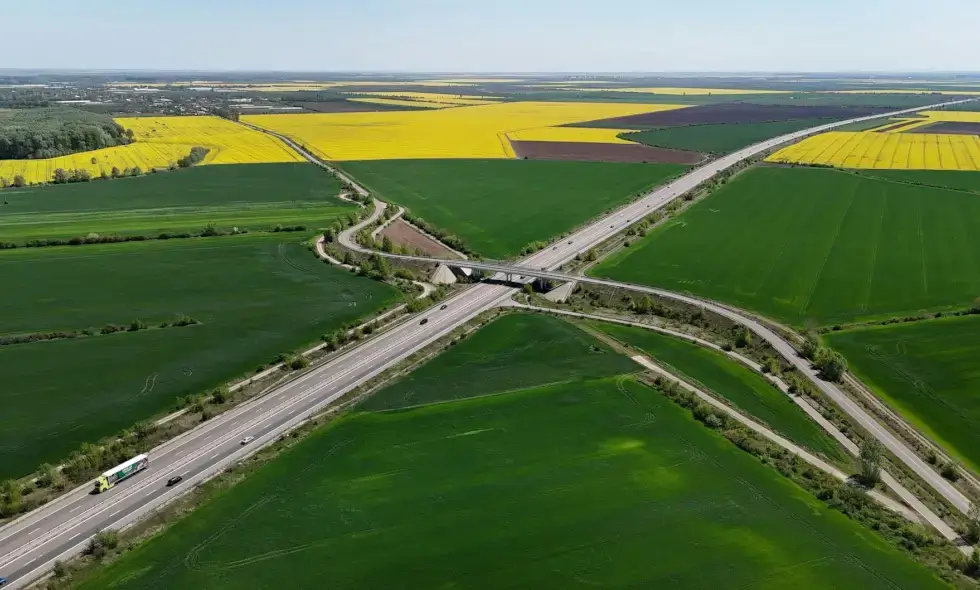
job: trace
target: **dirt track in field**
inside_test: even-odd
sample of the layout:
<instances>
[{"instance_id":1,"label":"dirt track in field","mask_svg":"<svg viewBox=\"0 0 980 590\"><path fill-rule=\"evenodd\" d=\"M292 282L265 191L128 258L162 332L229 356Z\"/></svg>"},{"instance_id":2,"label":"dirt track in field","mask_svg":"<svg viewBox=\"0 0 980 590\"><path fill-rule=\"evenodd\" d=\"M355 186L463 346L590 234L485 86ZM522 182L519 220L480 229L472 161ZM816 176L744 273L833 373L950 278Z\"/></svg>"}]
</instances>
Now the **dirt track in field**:
<instances>
[{"instance_id":1,"label":"dirt track in field","mask_svg":"<svg viewBox=\"0 0 980 590\"><path fill-rule=\"evenodd\" d=\"M697 164L705 159L705 155L697 152L653 147L637 144L621 144L573 142L527 141L510 141L515 153L518 158L534 160L557 160L644 163L660 163Z\"/></svg>"},{"instance_id":2,"label":"dirt track in field","mask_svg":"<svg viewBox=\"0 0 980 590\"><path fill-rule=\"evenodd\" d=\"M737 123L755 123L819 118L834 119L846 119L883 113L894 110L888 107L801 106L791 105L765 105L749 103L717 103L680 109L613 118L584 123L575 126L633 129L704 124Z\"/></svg>"},{"instance_id":3,"label":"dirt track in field","mask_svg":"<svg viewBox=\"0 0 980 590\"><path fill-rule=\"evenodd\" d=\"M980 123L962 122L938 122L938 123L916 128L908 131L905 133L951 134L956 135L980 135Z\"/></svg>"},{"instance_id":4,"label":"dirt track in field","mask_svg":"<svg viewBox=\"0 0 980 590\"><path fill-rule=\"evenodd\" d=\"M397 219L388 226L381 232L381 236L388 236L394 244L416 250L421 250L429 255L440 258L459 258L454 252L440 243L420 233L413 227L401 219Z\"/></svg>"}]
</instances>

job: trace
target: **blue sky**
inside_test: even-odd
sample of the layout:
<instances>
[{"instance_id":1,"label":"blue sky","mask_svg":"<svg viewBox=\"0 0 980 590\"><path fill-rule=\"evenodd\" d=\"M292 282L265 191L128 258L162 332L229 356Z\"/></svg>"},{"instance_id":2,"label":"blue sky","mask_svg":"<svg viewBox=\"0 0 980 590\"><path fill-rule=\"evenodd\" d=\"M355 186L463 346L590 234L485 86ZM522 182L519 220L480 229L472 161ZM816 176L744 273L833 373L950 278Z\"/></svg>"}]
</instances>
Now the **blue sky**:
<instances>
[{"instance_id":1,"label":"blue sky","mask_svg":"<svg viewBox=\"0 0 980 590\"><path fill-rule=\"evenodd\" d=\"M83 3L65 0L12 0L3 9L5 48L0 68L23 68L366 71L503 71L524 72L563 71L927 71L980 70L980 45L977 41L980 0L671 0L165 0L89 0Z\"/></svg>"}]
</instances>

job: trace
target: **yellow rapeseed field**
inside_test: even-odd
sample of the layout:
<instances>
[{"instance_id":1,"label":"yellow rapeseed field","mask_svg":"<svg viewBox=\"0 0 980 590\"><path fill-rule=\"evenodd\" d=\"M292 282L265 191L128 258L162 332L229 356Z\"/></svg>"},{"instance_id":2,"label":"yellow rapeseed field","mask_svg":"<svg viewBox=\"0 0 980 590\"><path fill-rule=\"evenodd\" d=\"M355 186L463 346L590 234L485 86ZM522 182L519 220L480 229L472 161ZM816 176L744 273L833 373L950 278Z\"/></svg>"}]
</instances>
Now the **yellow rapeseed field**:
<instances>
[{"instance_id":1,"label":"yellow rapeseed field","mask_svg":"<svg viewBox=\"0 0 980 590\"><path fill-rule=\"evenodd\" d=\"M617 88L596 88L598 87L578 88L570 86L567 88L556 88L556 90L565 90L595 92L622 92L669 95L685 95L692 96L715 95L760 94L783 94L790 93L790 91L747 89L690 88L672 87Z\"/></svg>"},{"instance_id":2,"label":"yellow rapeseed field","mask_svg":"<svg viewBox=\"0 0 980 590\"><path fill-rule=\"evenodd\" d=\"M303 161L301 157L279 141L269 136L221 118L206 116L118 118L117 122L127 129L132 129L136 140L133 144L73 154L49 159L0 161L0 177L12 181L15 176L22 175L28 183L50 182L56 169L62 168L66 170L85 169L94 177L103 173L110 174L113 167L122 169L140 167L144 172L154 168L164 168L189 154L194 146L207 147L210 151L202 164L223 164Z\"/></svg>"},{"instance_id":3,"label":"yellow rapeseed field","mask_svg":"<svg viewBox=\"0 0 980 590\"><path fill-rule=\"evenodd\" d=\"M380 91L378 92L350 92L345 94L351 94L360 97L377 97L390 99L409 100L415 100L432 103L440 103L445 105L468 106L490 104L500 100L500 97L479 97L441 93Z\"/></svg>"},{"instance_id":4,"label":"yellow rapeseed field","mask_svg":"<svg viewBox=\"0 0 980 590\"><path fill-rule=\"evenodd\" d=\"M349 98L348 101L355 102L396 106L406 106L420 108L433 108L437 109L455 106L450 104L432 102L401 99L383 98L378 98L372 97L370 98Z\"/></svg>"},{"instance_id":5,"label":"yellow rapeseed field","mask_svg":"<svg viewBox=\"0 0 980 590\"><path fill-rule=\"evenodd\" d=\"M182 117L163 117L117 118L117 122L127 129L132 129L139 143L175 144L207 147L210 151L204 163L215 164L294 162L304 161L299 155L280 141L268 135L221 118L208 116L186 116Z\"/></svg>"},{"instance_id":6,"label":"yellow rapeseed field","mask_svg":"<svg viewBox=\"0 0 980 590\"><path fill-rule=\"evenodd\" d=\"M842 168L879 169L966 170L975 171L980 170L980 137L971 135L886 133L866 132L830 132L817 135L785 148L767 158L767 162L828 165Z\"/></svg>"},{"instance_id":7,"label":"yellow rapeseed field","mask_svg":"<svg viewBox=\"0 0 980 590\"><path fill-rule=\"evenodd\" d=\"M680 108L686 105L562 102L512 102L424 111L348 113L251 115L243 117L243 121L284 134L311 148L323 159L336 161L392 159L479 158L514 158L514 153L507 138L509 134L546 127Z\"/></svg>"}]
</instances>

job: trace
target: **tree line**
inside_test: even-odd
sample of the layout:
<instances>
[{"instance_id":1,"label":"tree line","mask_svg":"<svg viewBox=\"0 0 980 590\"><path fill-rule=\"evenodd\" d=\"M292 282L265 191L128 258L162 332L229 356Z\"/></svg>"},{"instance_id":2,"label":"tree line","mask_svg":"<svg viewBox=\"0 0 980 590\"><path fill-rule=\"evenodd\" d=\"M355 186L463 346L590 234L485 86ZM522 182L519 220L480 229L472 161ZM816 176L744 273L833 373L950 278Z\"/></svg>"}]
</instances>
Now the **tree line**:
<instances>
[{"instance_id":1,"label":"tree line","mask_svg":"<svg viewBox=\"0 0 980 590\"><path fill-rule=\"evenodd\" d=\"M0 117L0 159L32 159L47 158L127 144L133 141L133 133L117 123L109 116L66 107L46 107L48 108L12 110Z\"/></svg>"}]
</instances>

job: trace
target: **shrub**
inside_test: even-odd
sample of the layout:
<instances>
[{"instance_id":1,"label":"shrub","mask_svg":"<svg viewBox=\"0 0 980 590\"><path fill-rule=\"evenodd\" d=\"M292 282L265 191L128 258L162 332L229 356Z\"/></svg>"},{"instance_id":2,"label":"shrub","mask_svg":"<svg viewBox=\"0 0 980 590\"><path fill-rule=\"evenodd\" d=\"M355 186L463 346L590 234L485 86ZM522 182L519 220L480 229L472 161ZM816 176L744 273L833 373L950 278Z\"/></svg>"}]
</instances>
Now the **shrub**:
<instances>
[{"instance_id":1,"label":"shrub","mask_svg":"<svg viewBox=\"0 0 980 590\"><path fill-rule=\"evenodd\" d=\"M952 482L958 481L960 477L959 471L956 465L952 461L944 464L940 471L941 476Z\"/></svg>"}]
</instances>

